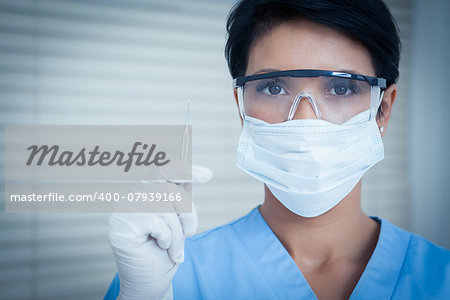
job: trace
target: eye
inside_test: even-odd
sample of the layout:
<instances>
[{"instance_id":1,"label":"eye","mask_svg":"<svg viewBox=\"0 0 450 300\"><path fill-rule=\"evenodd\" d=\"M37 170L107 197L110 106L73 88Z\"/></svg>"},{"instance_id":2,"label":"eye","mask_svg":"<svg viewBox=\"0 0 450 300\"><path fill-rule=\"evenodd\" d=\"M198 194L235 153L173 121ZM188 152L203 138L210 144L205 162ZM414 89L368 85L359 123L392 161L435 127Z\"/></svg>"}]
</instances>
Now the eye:
<instances>
[{"instance_id":1,"label":"eye","mask_svg":"<svg viewBox=\"0 0 450 300\"><path fill-rule=\"evenodd\" d=\"M266 88L268 92L272 95L276 95L280 94L285 91L284 90L281 86L277 85L271 85Z\"/></svg>"},{"instance_id":2,"label":"eye","mask_svg":"<svg viewBox=\"0 0 450 300\"><path fill-rule=\"evenodd\" d=\"M356 94L360 91L360 89L356 83L352 81L346 80L334 80L330 82L329 82L327 90L328 90L329 94L333 95L334 96L346 96Z\"/></svg>"},{"instance_id":3,"label":"eye","mask_svg":"<svg viewBox=\"0 0 450 300\"><path fill-rule=\"evenodd\" d=\"M335 85L332 90L332 94L337 95L346 95L350 92L348 88L346 86L342 85Z\"/></svg>"},{"instance_id":4,"label":"eye","mask_svg":"<svg viewBox=\"0 0 450 300\"><path fill-rule=\"evenodd\" d=\"M262 82L257 86L257 90L269 96L285 95L287 94L286 90L281 83L280 84L277 80Z\"/></svg>"}]
</instances>

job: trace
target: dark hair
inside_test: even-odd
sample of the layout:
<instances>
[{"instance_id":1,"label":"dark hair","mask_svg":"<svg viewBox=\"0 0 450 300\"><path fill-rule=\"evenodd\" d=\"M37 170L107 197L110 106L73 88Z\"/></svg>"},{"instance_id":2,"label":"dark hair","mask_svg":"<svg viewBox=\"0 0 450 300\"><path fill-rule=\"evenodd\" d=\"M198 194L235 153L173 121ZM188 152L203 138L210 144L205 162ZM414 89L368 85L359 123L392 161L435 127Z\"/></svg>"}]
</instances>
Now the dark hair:
<instances>
[{"instance_id":1,"label":"dark hair","mask_svg":"<svg viewBox=\"0 0 450 300\"><path fill-rule=\"evenodd\" d=\"M328 27L339 31L361 42L369 50L377 76L387 79L387 86L397 81L399 74L398 68L400 56L401 44L396 23L385 4L380 0L247 0L243 0L235 4L228 17L227 26L228 37L225 49L225 54L230 72L233 78L244 76L247 66L250 46L255 40L285 21L302 18L307 18Z\"/></svg>"}]
</instances>

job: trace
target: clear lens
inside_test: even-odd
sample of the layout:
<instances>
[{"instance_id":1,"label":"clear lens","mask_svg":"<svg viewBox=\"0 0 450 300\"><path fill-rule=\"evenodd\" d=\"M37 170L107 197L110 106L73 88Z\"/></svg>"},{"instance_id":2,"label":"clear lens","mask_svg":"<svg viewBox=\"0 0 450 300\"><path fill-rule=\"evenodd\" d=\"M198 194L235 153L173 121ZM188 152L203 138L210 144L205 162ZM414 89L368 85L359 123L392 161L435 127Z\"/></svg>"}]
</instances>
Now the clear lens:
<instances>
[{"instance_id":1,"label":"clear lens","mask_svg":"<svg viewBox=\"0 0 450 300\"><path fill-rule=\"evenodd\" d=\"M338 77L321 76L319 77L279 77L246 82L240 94L241 108L243 108L245 115L260 119L270 123L278 123L286 121L292 118L297 119L301 118L306 119L317 118L322 119L335 124L341 124L348 121L355 116L371 108L371 92L372 88L368 82L364 81Z\"/></svg>"}]
</instances>

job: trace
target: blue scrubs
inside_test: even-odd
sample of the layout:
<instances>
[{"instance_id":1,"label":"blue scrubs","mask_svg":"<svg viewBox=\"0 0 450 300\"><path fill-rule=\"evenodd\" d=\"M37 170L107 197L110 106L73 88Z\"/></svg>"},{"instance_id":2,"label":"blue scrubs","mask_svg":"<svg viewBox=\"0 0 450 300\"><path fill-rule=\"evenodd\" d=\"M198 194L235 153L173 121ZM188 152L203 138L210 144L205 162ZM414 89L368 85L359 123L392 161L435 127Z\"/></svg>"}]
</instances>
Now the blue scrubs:
<instances>
[{"instance_id":1,"label":"blue scrubs","mask_svg":"<svg viewBox=\"0 0 450 300\"><path fill-rule=\"evenodd\" d=\"M230 223L187 239L185 247L185 260L180 266L173 280L173 289L174 299L318 299L293 260L262 217L258 208L254 208L249 214ZM380 235L374 252L350 298L351 299L450 299L450 252L431 243L419 236L405 231L382 219L373 218L381 224ZM117 274L111 284L104 299L116 299L119 292L119 279Z\"/></svg>"}]
</instances>

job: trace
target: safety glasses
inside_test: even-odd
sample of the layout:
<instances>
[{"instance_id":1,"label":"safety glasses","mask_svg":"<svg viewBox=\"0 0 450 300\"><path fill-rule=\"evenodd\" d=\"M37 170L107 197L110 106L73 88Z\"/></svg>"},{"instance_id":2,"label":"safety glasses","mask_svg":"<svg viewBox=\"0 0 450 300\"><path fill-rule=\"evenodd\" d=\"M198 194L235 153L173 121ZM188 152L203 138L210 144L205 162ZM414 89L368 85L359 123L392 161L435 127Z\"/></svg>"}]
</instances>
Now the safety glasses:
<instances>
[{"instance_id":1,"label":"safety glasses","mask_svg":"<svg viewBox=\"0 0 450 300\"><path fill-rule=\"evenodd\" d=\"M357 118L356 122L368 121L375 117L382 98L382 92L386 87L386 79L342 72L319 70L287 70L234 78L234 87L237 88L240 111L243 118L247 116L263 120L269 123L279 123L297 118L304 118L309 115L303 110L308 109L314 113L315 118L324 120L336 124L342 124ZM306 101L307 107L303 104L302 100Z\"/></svg>"}]
</instances>

